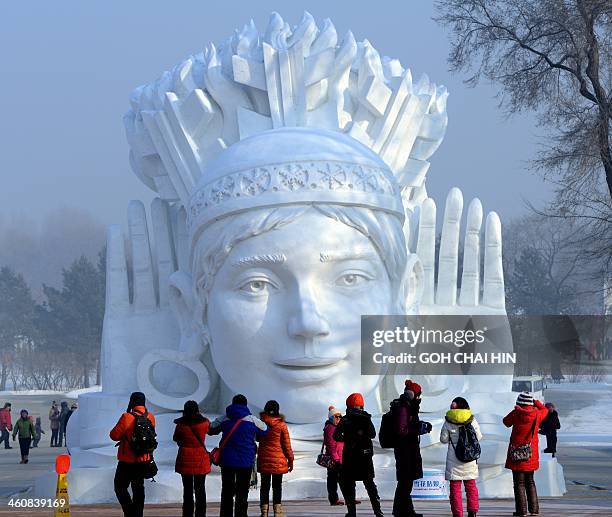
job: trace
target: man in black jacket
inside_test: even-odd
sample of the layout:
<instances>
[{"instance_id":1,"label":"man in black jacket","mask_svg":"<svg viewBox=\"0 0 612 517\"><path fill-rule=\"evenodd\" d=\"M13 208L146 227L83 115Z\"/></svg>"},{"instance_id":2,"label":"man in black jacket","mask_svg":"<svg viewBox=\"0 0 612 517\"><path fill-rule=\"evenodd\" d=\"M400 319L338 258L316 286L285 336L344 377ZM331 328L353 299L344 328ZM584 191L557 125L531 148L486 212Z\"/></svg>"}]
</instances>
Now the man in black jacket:
<instances>
[{"instance_id":1,"label":"man in black jacket","mask_svg":"<svg viewBox=\"0 0 612 517\"><path fill-rule=\"evenodd\" d=\"M344 443L342 461L341 485L347 508L346 517L356 517L356 481L362 480L366 489L374 512L375 517L384 517L381 506L377 488L374 480L375 476L373 462L373 445L372 440L377 435L371 420L371 415L364 411L364 400L362 394L354 393L347 398L347 411L338 424L333 436L336 441Z\"/></svg>"}]
</instances>

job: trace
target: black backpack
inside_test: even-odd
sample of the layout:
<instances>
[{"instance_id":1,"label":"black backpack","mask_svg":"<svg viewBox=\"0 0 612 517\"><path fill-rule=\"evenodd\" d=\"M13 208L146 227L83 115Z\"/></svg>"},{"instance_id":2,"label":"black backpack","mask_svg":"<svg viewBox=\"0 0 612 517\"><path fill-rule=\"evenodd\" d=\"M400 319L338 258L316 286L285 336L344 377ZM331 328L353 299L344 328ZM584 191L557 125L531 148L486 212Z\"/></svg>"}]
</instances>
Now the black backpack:
<instances>
[{"instance_id":1,"label":"black backpack","mask_svg":"<svg viewBox=\"0 0 612 517\"><path fill-rule=\"evenodd\" d=\"M381 420L381 424L378 437L381 448L394 448L396 445L397 438L394 426L394 419L393 410L391 409L383 415Z\"/></svg>"},{"instance_id":2,"label":"black backpack","mask_svg":"<svg viewBox=\"0 0 612 517\"><path fill-rule=\"evenodd\" d=\"M481 454L481 448L477 437L476 432L470 422L459 426L458 433L458 440L456 446L449 437L450 442L453 447L456 456L458 460L465 463L477 460Z\"/></svg>"},{"instance_id":3,"label":"black backpack","mask_svg":"<svg viewBox=\"0 0 612 517\"><path fill-rule=\"evenodd\" d=\"M129 444L134 453L140 456L146 454L150 454L156 449L157 445L156 434L154 426L150 419L148 419L148 413L145 409L145 413L141 415L131 410L130 413L135 419L133 434Z\"/></svg>"}]
</instances>

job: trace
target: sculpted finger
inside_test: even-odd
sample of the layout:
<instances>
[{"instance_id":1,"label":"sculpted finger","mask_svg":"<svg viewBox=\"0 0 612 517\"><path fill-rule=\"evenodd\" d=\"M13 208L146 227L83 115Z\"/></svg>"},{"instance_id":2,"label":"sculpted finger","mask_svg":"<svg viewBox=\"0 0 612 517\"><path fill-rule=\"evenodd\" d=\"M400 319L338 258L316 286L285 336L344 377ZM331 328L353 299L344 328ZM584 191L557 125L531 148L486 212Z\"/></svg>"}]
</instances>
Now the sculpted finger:
<instances>
[{"instance_id":1,"label":"sculpted finger","mask_svg":"<svg viewBox=\"0 0 612 517\"><path fill-rule=\"evenodd\" d=\"M177 229L177 239L176 237L177 245L176 252L178 265L178 269L182 271L190 271L189 260L189 238L186 219L186 212L184 208L180 208L177 215L177 221L176 225Z\"/></svg>"},{"instance_id":2,"label":"sculpted finger","mask_svg":"<svg viewBox=\"0 0 612 517\"><path fill-rule=\"evenodd\" d=\"M106 270L107 277L106 282L106 310L109 315L129 308L129 298L128 275L124 239L123 234L119 225L111 225L107 231Z\"/></svg>"},{"instance_id":3,"label":"sculpted finger","mask_svg":"<svg viewBox=\"0 0 612 517\"><path fill-rule=\"evenodd\" d=\"M502 259L502 242L501 223L498 215L494 212L490 212L487 217L485 235L484 277L483 300L483 305L495 308L504 309L505 305L504 283Z\"/></svg>"},{"instance_id":4,"label":"sculpted finger","mask_svg":"<svg viewBox=\"0 0 612 517\"><path fill-rule=\"evenodd\" d=\"M431 306L434 302L435 272L435 250L436 228L436 205L432 198L427 198L421 206L420 213L417 248L417 255L421 261L423 268L423 291L422 304Z\"/></svg>"},{"instance_id":5,"label":"sculpted finger","mask_svg":"<svg viewBox=\"0 0 612 517\"><path fill-rule=\"evenodd\" d=\"M476 198L471 201L468 210L464 246L462 277L460 295L460 305L469 306L476 306L479 302L480 278L480 233L482 224L483 214L482 205L479 199Z\"/></svg>"},{"instance_id":6,"label":"sculpted finger","mask_svg":"<svg viewBox=\"0 0 612 517\"><path fill-rule=\"evenodd\" d=\"M145 209L143 203L139 201L131 201L128 206L128 220L132 259L133 283L133 302L136 310L146 310L153 309L156 305L156 298L148 230L147 225Z\"/></svg>"},{"instance_id":7,"label":"sculpted finger","mask_svg":"<svg viewBox=\"0 0 612 517\"><path fill-rule=\"evenodd\" d=\"M460 227L460 221L463 208L463 197L461 191L457 188L452 188L448 195L446 202L440 247L439 256L439 266L437 282L437 287L436 304L450 306L455 305L456 301L458 257L458 250Z\"/></svg>"},{"instance_id":8,"label":"sculpted finger","mask_svg":"<svg viewBox=\"0 0 612 517\"><path fill-rule=\"evenodd\" d=\"M169 298L169 277L176 269L173 255L172 244L172 238L167 203L159 198L155 198L151 205L151 217L155 239L159 300L160 306L167 305Z\"/></svg>"}]
</instances>

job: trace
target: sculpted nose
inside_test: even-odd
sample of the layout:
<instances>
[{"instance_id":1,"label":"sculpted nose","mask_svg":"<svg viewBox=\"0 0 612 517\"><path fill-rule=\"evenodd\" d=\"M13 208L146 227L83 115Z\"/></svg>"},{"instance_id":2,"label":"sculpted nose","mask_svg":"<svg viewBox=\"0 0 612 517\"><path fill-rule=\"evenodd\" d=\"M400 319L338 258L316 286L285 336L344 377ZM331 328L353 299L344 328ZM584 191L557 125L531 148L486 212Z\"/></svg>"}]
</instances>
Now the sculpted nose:
<instances>
[{"instance_id":1,"label":"sculpted nose","mask_svg":"<svg viewBox=\"0 0 612 517\"><path fill-rule=\"evenodd\" d=\"M313 299L302 299L299 308L290 318L288 324L288 335L293 338L300 337L309 340L316 338L324 337L328 335L330 331L328 322L320 312Z\"/></svg>"}]
</instances>

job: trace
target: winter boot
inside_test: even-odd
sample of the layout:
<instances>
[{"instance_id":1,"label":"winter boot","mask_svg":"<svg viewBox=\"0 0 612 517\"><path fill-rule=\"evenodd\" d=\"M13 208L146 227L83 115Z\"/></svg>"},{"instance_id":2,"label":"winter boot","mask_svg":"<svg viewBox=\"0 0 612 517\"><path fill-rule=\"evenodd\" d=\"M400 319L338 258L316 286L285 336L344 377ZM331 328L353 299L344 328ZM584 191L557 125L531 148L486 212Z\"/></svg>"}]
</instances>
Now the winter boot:
<instances>
[{"instance_id":1,"label":"winter boot","mask_svg":"<svg viewBox=\"0 0 612 517\"><path fill-rule=\"evenodd\" d=\"M269 513L269 504L261 504L260 507L261 513L261 517L268 517Z\"/></svg>"},{"instance_id":2,"label":"winter boot","mask_svg":"<svg viewBox=\"0 0 612 517\"><path fill-rule=\"evenodd\" d=\"M20 464L24 464L25 462L24 456L22 455L21 454L21 459Z\"/></svg>"},{"instance_id":3,"label":"winter boot","mask_svg":"<svg viewBox=\"0 0 612 517\"><path fill-rule=\"evenodd\" d=\"M24 463L27 464L28 462L28 456L26 456L28 455L24 456Z\"/></svg>"},{"instance_id":4,"label":"winter boot","mask_svg":"<svg viewBox=\"0 0 612 517\"><path fill-rule=\"evenodd\" d=\"M273 506L274 517L284 517L284 513L283 511L282 504L278 503L274 503Z\"/></svg>"}]
</instances>

